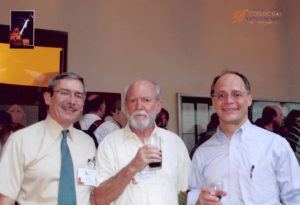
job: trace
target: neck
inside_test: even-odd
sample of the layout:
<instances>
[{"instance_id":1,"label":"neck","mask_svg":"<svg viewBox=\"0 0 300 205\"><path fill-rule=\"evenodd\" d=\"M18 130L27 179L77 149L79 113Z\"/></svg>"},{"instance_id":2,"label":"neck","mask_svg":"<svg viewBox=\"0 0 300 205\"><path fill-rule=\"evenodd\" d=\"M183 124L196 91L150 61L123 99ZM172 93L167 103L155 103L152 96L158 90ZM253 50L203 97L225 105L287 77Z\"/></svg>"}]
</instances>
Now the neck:
<instances>
[{"instance_id":1,"label":"neck","mask_svg":"<svg viewBox=\"0 0 300 205\"><path fill-rule=\"evenodd\" d=\"M141 131L142 130L138 130L134 128L133 129L130 125L130 128L132 131L133 132L137 135L140 140L144 143L144 140L151 135L155 127L153 126L151 126L151 127Z\"/></svg>"},{"instance_id":2,"label":"neck","mask_svg":"<svg viewBox=\"0 0 300 205\"><path fill-rule=\"evenodd\" d=\"M230 123L226 124L226 123L220 121L220 127L222 131L230 141L231 139L231 138L234 132L244 124L247 119L241 122L236 124L234 123Z\"/></svg>"}]
</instances>

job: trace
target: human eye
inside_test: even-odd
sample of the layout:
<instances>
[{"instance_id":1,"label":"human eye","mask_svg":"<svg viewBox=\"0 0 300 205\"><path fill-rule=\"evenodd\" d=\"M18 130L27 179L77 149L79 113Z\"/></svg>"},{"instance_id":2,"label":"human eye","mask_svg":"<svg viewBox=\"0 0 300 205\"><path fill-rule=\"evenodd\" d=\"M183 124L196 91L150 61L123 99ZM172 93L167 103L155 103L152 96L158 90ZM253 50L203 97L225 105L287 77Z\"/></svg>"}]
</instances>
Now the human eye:
<instances>
[{"instance_id":1,"label":"human eye","mask_svg":"<svg viewBox=\"0 0 300 205\"><path fill-rule=\"evenodd\" d=\"M221 100L225 98L226 98L227 94L224 92L219 92L221 93L217 93L216 97L218 97L216 98Z\"/></svg>"},{"instance_id":2,"label":"human eye","mask_svg":"<svg viewBox=\"0 0 300 205\"><path fill-rule=\"evenodd\" d=\"M243 96L242 92L238 91L234 91L232 94L233 97L238 98L239 98Z\"/></svg>"},{"instance_id":3,"label":"human eye","mask_svg":"<svg viewBox=\"0 0 300 205\"><path fill-rule=\"evenodd\" d=\"M134 98L132 98L128 101L131 103L135 103L136 101L136 99Z\"/></svg>"},{"instance_id":4,"label":"human eye","mask_svg":"<svg viewBox=\"0 0 300 205\"><path fill-rule=\"evenodd\" d=\"M145 103L151 102L151 98L143 98L143 102L147 102Z\"/></svg>"},{"instance_id":5,"label":"human eye","mask_svg":"<svg viewBox=\"0 0 300 205\"><path fill-rule=\"evenodd\" d=\"M74 94L76 99L80 100L84 100L85 97L83 93L77 92Z\"/></svg>"},{"instance_id":6,"label":"human eye","mask_svg":"<svg viewBox=\"0 0 300 205\"><path fill-rule=\"evenodd\" d=\"M69 96L70 92L70 91L63 89L59 90L58 89L59 94L63 96Z\"/></svg>"}]
</instances>

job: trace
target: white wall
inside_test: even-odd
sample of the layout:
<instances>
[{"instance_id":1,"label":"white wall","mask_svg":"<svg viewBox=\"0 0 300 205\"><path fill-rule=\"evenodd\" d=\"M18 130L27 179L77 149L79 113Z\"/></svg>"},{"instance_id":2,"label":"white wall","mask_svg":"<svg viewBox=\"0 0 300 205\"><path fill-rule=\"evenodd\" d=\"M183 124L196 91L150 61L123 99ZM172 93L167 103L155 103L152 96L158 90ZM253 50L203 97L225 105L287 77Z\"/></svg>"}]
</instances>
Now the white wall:
<instances>
[{"instance_id":1,"label":"white wall","mask_svg":"<svg viewBox=\"0 0 300 205\"><path fill-rule=\"evenodd\" d=\"M1 0L0 15L0 24L10 24L10 10L32 9L36 11L36 28L65 31L69 33L69 43L68 70L77 72L84 75L89 91L122 92L124 85L139 77L151 78L162 86L164 106L170 111L171 117L169 128L177 132L176 92L202 96L209 96L209 89L213 77L226 67L235 68L246 75L252 83L254 98L258 99L292 101L300 101L300 61L298 56L300 52L300 40L299 15L300 1L296 0L203 0L154 0L150 1L142 0L57 0L47 1L29 0L23 1L13 0L7 1ZM236 9L283 8L283 15L279 24L267 25L251 25L245 22L237 24L232 24L232 14Z\"/></svg>"}]
</instances>

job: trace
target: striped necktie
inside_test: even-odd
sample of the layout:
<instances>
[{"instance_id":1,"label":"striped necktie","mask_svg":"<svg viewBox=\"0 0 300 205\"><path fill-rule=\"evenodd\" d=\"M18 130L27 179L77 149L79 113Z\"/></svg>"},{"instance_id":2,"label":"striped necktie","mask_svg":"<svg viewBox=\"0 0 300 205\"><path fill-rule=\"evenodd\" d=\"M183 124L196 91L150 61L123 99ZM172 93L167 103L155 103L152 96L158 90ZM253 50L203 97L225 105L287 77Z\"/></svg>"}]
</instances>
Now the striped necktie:
<instances>
[{"instance_id":1,"label":"striped necktie","mask_svg":"<svg viewBox=\"0 0 300 205\"><path fill-rule=\"evenodd\" d=\"M58 201L58 205L76 205L76 194L75 189L74 174L72 158L69 150L67 142L67 138L68 130L62 130L62 135L63 135L61 143L61 167L59 184Z\"/></svg>"}]
</instances>

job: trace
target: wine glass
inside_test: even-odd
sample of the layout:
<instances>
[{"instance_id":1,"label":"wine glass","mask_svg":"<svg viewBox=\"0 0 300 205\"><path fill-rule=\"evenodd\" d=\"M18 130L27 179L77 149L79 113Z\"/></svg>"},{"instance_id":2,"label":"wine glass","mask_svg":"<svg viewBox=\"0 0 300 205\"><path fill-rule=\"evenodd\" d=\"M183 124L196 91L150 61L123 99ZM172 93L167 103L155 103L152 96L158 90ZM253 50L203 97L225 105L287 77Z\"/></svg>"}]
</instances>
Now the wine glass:
<instances>
[{"instance_id":1,"label":"wine glass","mask_svg":"<svg viewBox=\"0 0 300 205\"><path fill-rule=\"evenodd\" d=\"M209 182L208 185L208 187L212 190L210 194L216 196L221 200L221 199L223 195L223 182L221 181L212 181L214 182Z\"/></svg>"}]
</instances>

